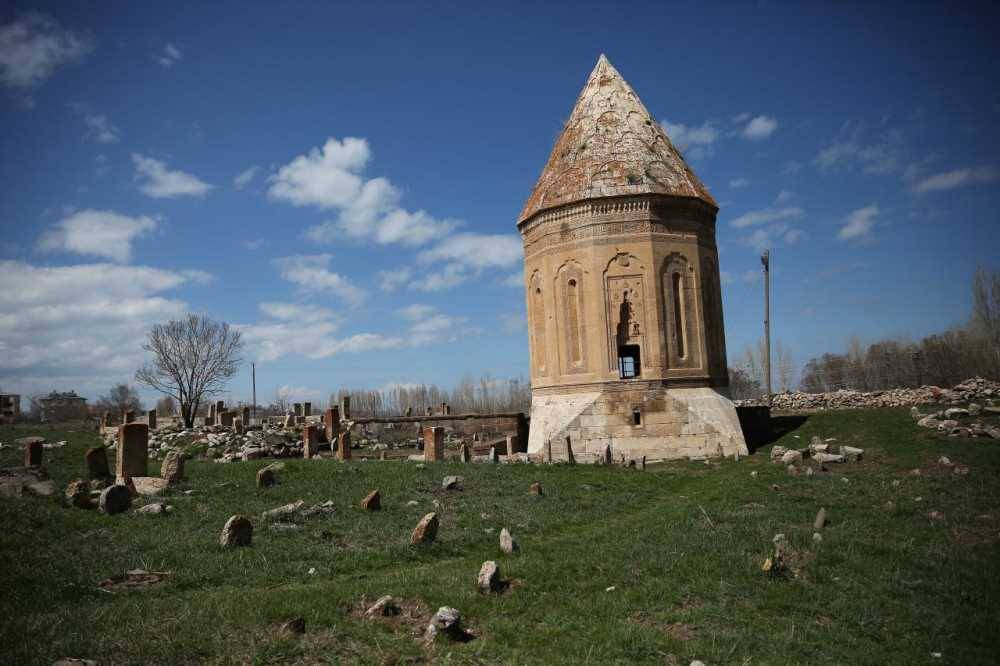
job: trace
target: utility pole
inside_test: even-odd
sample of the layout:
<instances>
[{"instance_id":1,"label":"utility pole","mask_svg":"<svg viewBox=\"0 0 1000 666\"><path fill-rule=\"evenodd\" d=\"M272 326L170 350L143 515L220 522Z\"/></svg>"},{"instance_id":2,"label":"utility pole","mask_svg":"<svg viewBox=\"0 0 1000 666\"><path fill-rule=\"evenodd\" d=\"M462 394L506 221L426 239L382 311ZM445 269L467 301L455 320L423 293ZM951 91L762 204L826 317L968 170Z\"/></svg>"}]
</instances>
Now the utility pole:
<instances>
[{"instance_id":1,"label":"utility pole","mask_svg":"<svg viewBox=\"0 0 1000 666\"><path fill-rule=\"evenodd\" d=\"M252 407L251 414L252 418L256 418L256 406L257 404L256 399L255 376L255 363L251 362L252 372Z\"/></svg>"},{"instance_id":2,"label":"utility pole","mask_svg":"<svg viewBox=\"0 0 1000 666\"><path fill-rule=\"evenodd\" d=\"M763 362L765 375L765 388L767 396L767 406L771 405L772 388L771 369L771 358L770 327L769 304L770 286L769 269L769 250L765 250L761 256L761 262L763 266L764 276L765 313L764 320L765 349Z\"/></svg>"}]
</instances>

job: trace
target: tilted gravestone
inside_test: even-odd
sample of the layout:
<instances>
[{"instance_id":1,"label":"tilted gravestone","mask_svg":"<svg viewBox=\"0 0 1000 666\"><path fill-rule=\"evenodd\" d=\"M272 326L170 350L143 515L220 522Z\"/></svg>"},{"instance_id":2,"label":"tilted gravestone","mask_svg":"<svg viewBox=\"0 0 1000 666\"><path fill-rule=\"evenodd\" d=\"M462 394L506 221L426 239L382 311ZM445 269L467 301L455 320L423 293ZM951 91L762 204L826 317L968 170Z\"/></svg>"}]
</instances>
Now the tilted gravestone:
<instances>
[{"instance_id":1,"label":"tilted gravestone","mask_svg":"<svg viewBox=\"0 0 1000 666\"><path fill-rule=\"evenodd\" d=\"M108 479L111 475L106 450L102 445L102 447L88 448L85 453L85 462L87 469L89 479Z\"/></svg>"},{"instance_id":2,"label":"tilted gravestone","mask_svg":"<svg viewBox=\"0 0 1000 666\"><path fill-rule=\"evenodd\" d=\"M147 476L148 458L148 425L140 423L129 423L120 425L118 433L118 444L116 470L116 475L119 480Z\"/></svg>"},{"instance_id":3,"label":"tilted gravestone","mask_svg":"<svg viewBox=\"0 0 1000 666\"><path fill-rule=\"evenodd\" d=\"M340 414L338 406L332 406L327 409L324 416L324 424L326 437L332 447L337 441L340 429Z\"/></svg>"},{"instance_id":4,"label":"tilted gravestone","mask_svg":"<svg viewBox=\"0 0 1000 666\"><path fill-rule=\"evenodd\" d=\"M339 433L337 445L337 460L349 460L351 457L351 439L349 430L346 430Z\"/></svg>"}]
</instances>

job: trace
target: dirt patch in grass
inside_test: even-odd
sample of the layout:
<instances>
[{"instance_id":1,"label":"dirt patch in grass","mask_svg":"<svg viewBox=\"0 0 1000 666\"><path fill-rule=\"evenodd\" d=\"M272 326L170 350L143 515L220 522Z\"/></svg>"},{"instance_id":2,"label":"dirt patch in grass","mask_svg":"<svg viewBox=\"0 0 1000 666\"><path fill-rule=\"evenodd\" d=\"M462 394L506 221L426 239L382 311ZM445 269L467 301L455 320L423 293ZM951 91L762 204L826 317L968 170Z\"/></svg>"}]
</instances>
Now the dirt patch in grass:
<instances>
[{"instance_id":1,"label":"dirt patch in grass","mask_svg":"<svg viewBox=\"0 0 1000 666\"><path fill-rule=\"evenodd\" d=\"M374 605L376 600L363 596L354 607L351 612L352 617L359 620L379 623L387 626L398 632L405 632L416 638L421 638L434 614L421 600L394 598L394 604L399 610L397 614L383 615L368 615L367 611Z\"/></svg>"},{"instance_id":2,"label":"dirt patch in grass","mask_svg":"<svg viewBox=\"0 0 1000 666\"><path fill-rule=\"evenodd\" d=\"M952 539L955 543L965 546L977 546L1000 542L1000 526L992 514L983 514L976 517L972 524L959 526L952 529Z\"/></svg>"},{"instance_id":3,"label":"dirt patch in grass","mask_svg":"<svg viewBox=\"0 0 1000 666\"><path fill-rule=\"evenodd\" d=\"M689 624L678 622L662 622L649 614L644 612L639 612L632 615L628 620L632 623L641 626L657 630L678 641L688 641L694 638L698 628Z\"/></svg>"}]
</instances>

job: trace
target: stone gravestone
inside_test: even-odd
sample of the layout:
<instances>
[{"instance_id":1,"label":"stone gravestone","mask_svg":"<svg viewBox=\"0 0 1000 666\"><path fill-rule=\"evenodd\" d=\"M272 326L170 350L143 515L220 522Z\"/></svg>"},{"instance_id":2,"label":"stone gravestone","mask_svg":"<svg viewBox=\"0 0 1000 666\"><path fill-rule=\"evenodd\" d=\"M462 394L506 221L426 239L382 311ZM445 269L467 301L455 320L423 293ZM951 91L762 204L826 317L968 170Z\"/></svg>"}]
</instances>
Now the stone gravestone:
<instances>
[{"instance_id":1,"label":"stone gravestone","mask_svg":"<svg viewBox=\"0 0 1000 666\"><path fill-rule=\"evenodd\" d=\"M85 461L89 479L106 479L110 477L110 470L105 447L97 447L95 448L88 448L85 453Z\"/></svg>"},{"instance_id":2,"label":"stone gravestone","mask_svg":"<svg viewBox=\"0 0 1000 666\"><path fill-rule=\"evenodd\" d=\"M177 483L183 480L184 472L184 464L185 458L184 454L178 451L170 451L164 458L161 467L161 478L172 484Z\"/></svg>"},{"instance_id":3,"label":"stone gravestone","mask_svg":"<svg viewBox=\"0 0 1000 666\"><path fill-rule=\"evenodd\" d=\"M123 424L126 424L134 422L136 417L136 414L135 410L126 410L123 414Z\"/></svg>"},{"instance_id":4,"label":"stone gravestone","mask_svg":"<svg viewBox=\"0 0 1000 666\"><path fill-rule=\"evenodd\" d=\"M341 414L342 418L346 420L350 420L350 395L344 395L341 400Z\"/></svg>"},{"instance_id":5,"label":"stone gravestone","mask_svg":"<svg viewBox=\"0 0 1000 666\"><path fill-rule=\"evenodd\" d=\"M509 456L520 451L519 444L519 438L515 435L508 435L506 439L506 451L508 456Z\"/></svg>"},{"instance_id":6,"label":"stone gravestone","mask_svg":"<svg viewBox=\"0 0 1000 666\"><path fill-rule=\"evenodd\" d=\"M223 411L218 414L218 425L226 427L233 427L235 412L229 411Z\"/></svg>"},{"instance_id":7,"label":"stone gravestone","mask_svg":"<svg viewBox=\"0 0 1000 666\"><path fill-rule=\"evenodd\" d=\"M25 439L24 444L24 464L28 467L41 466L43 463L43 458L44 448L43 444L44 440L39 437L30 437Z\"/></svg>"},{"instance_id":8,"label":"stone gravestone","mask_svg":"<svg viewBox=\"0 0 1000 666\"><path fill-rule=\"evenodd\" d=\"M208 411L205 420L205 425L214 425L216 418L216 406L214 403L209 405Z\"/></svg>"},{"instance_id":9,"label":"stone gravestone","mask_svg":"<svg viewBox=\"0 0 1000 666\"><path fill-rule=\"evenodd\" d=\"M463 463L468 463L472 462L472 453L471 448L468 443L463 442L461 449L461 459Z\"/></svg>"},{"instance_id":10,"label":"stone gravestone","mask_svg":"<svg viewBox=\"0 0 1000 666\"><path fill-rule=\"evenodd\" d=\"M303 457L308 459L313 457L318 454L318 439L317 426L313 424L307 424L303 429Z\"/></svg>"},{"instance_id":11,"label":"stone gravestone","mask_svg":"<svg viewBox=\"0 0 1000 666\"><path fill-rule=\"evenodd\" d=\"M338 406L332 406L327 409L324 416L324 425L327 440L333 445L337 440L340 428L340 415Z\"/></svg>"},{"instance_id":12,"label":"stone gravestone","mask_svg":"<svg viewBox=\"0 0 1000 666\"><path fill-rule=\"evenodd\" d=\"M233 429L236 434L240 435L244 434L245 429L244 422L242 416L233 420Z\"/></svg>"},{"instance_id":13,"label":"stone gravestone","mask_svg":"<svg viewBox=\"0 0 1000 666\"><path fill-rule=\"evenodd\" d=\"M408 406L405 411L405 417L412 417L412 415L413 411L411 406Z\"/></svg>"},{"instance_id":14,"label":"stone gravestone","mask_svg":"<svg viewBox=\"0 0 1000 666\"><path fill-rule=\"evenodd\" d=\"M349 460L351 457L351 439L349 430L344 430L338 434L337 451L337 460Z\"/></svg>"},{"instance_id":15,"label":"stone gravestone","mask_svg":"<svg viewBox=\"0 0 1000 666\"><path fill-rule=\"evenodd\" d=\"M102 419L102 428L106 428L112 425L111 411L104 411Z\"/></svg>"},{"instance_id":16,"label":"stone gravestone","mask_svg":"<svg viewBox=\"0 0 1000 666\"><path fill-rule=\"evenodd\" d=\"M444 458L444 428L440 426L423 428L424 452L425 460L430 461L442 461Z\"/></svg>"},{"instance_id":17,"label":"stone gravestone","mask_svg":"<svg viewBox=\"0 0 1000 666\"><path fill-rule=\"evenodd\" d=\"M155 409L147 411L147 423L150 430L153 430L157 428L157 413Z\"/></svg>"},{"instance_id":18,"label":"stone gravestone","mask_svg":"<svg viewBox=\"0 0 1000 666\"><path fill-rule=\"evenodd\" d=\"M303 408L301 403L293 403L293 412L296 417L301 417L303 414Z\"/></svg>"},{"instance_id":19,"label":"stone gravestone","mask_svg":"<svg viewBox=\"0 0 1000 666\"><path fill-rule=\"evenodd\" d=\"M425 409L425 415L428 416L432 415L433 413L432 407L428 406Z\"/></svg>"},{"instance_id":20,"label":"stone gravestone","mask_svg":"<svg viewBox=\"0 0 1000 666\"><path fill-rule=\"evenodd\" d=\"M242 421L245 428L251 424L251 408L245 405L242 409Z\"/></svg>"},{"instance_id":21,"label":"stone gravestone","mask_svg":"<svg viewBox=\"0 0 1000 666\"><path fill-rule=\"evenodd\" d=\"M312 405L311 402L304 402L303 405L303 416L307 417L312 415L311 414L311 409Z\"/></svg>"},{"instance_id":22,"label":"stone gravestone","mask_svg":"<svg viewBox=\"0 0 1000 666\"><path fill-rule=\"evenodd\" d=\"M139 423L128 423L120 426L118 433L118 443L116 473L119 482L136 477L147 477L148 455L148 425Z\"/></svg>"}]
</instances>

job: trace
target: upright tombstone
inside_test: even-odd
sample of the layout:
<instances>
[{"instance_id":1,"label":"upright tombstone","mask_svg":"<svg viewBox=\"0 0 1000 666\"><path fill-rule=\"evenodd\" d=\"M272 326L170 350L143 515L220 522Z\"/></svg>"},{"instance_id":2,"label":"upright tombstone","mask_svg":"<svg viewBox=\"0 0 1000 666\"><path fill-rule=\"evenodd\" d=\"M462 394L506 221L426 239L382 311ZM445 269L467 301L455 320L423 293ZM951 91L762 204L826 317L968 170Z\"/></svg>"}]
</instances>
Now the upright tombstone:
<instances>
[{"instance_id":1,"label":"upright tombstone","mask_svg":"<svg viewBox=\"0 0 1000 666\"><path fill-rule=\"evenodd\" d=\"M472 462L472 452L471 448L467 442L463 442L461 449L461 461L464 463L468 463Z\"/></svg>"},{"instance_id":2,"label":"upright tombstone","mask_svg":"<svg viewBox=\"0 0 1000 666\"><path fill-rule=\"evenodd\" d=\"M293 410L294 414L297 418L303 416L303 408L302 403L293 403Z\"/></svg>"},{"instance_id":3,"label":"upright tombstone","mask_svg":"<svg viewBox=\"0 0 1000 666\"><path fill-rule=\"evenodd\" d=\"M405 411L405 417L411 417L413 412L412 407L408 406Z\"/></svg>"},{"instance_id":4,"label":"upright tombstone","mask_svg":"<svg viewBox=\"0 0 1000 666\"><path fill-rule=\"evenodd\" d=\"M30 467L41 466L43 462L44 449L43 438L36 437L25 438L24 445L24 462L25 466Z\"/></svg>"},{"instance_id":5,"label":"upright tombstone","mask_svg":"<svg viewBox=\"0 0 1000 666\"><path fill-rule=\"evenodd\" d=\"M244 406L241 411L243 425L246 427L250 426L251 418L251 410L249 406Z\"/></svg>"},{"instance_id":6,"label":"upright tombstone","mask_svg":"<svg viewBox=\"0 0 1000 666\"><path fill-rule=\"evenodd\" d=\"M428 406L425 409L425 416L430 416L434 413L432 407Z\"/></svg>"},{"instance_id":7,"label":"upright tombstone","mask_svg":"<svg viewBox=\"0 0 1000 666\"><path fill-rule=\"evenodd\" d=\"M451 413L451 406L446 403L442 406L444 407L443 414L446 415L450 415Z\"/></svg>"},{"instance_id":8,"label":"upright tombstone","mask_svg":"<svg viewBox=\"0 0 1000 666\"><path fill-rule=\"evenodd\" d=\"M339 433L337 441L337 449L336 456L338 460L349 460L351 457L351 441L350 430L344 430Z\"/></svg>"},{"instance_id":9,"label":"upright tombstone","mask_svg":"<svg viewBox=\"0 0 1000 666\"><path fill-rule=\"evenodd\" d=\"M85 463L89 479L108 479L111 475L106 450L102 445L101 447L88 448L85 453Z\"/></svg>"},{"instance_id":10,"label":"upright tombstone","mask_svg":"<svg viewBox=\"0 0 1000 666\"><path fill-rule=\"evenodd\" d=\"M439 413L443 415L446 413L447 408L447 404L443 401L440 405L440 411Z\"/></svg>"},{"instance_id":11,"label":"upright tombstone","mask_svg":"<svg viewBox=\"0 0 1000 666\"><path fill-rule=\"evenodd\" d=\"M532 401L527 453L539 459L547 454L547 442L572 435L577 453L599 457L613 438L616 452L633 459L645 454L658 459L747 454L747 448L733 402L729 397L716 225L719 206L633 90L614 67L601 54L516 222L524 247Z\"/></svg>"},{"instance_id":12,"label":"upright tombstone","mask_svg":"<svg viewBox=\"0 0 1000 666\"><path fill-rule=\"evenodd\" d=\"M214 425L216 421L216 405L217 404L213 403L209 405L206 417L205 418L205 425Z\"/></svg>"},{"instance_id":13,"label":"upright tombstone","mask_svg":"<svg viewBox=\"0 0 1000 666\"><path fill-rule=\"evenodd\" d=\"M312 405L311 402L304 402L303 405L303 416L307 417L311 416L311 409Z\"/></svg>"},{"instance_id":14,"label":"upright tombstone","mask_svg":"<svg viewBox=\"0 0 1000 666\"><path fill-rule=\"evenodd\" d=\"M338 441L337 439L340 429L340 414L338 406L332 406L326 410L323 421L325 429L326 437L332 446Z\"/></svg>"},{"instance_id":15,"label":"upright tombstone","mask_svg":"<svg viewBox=\"0 0 1000 666\"><path fill-rule=\"evenodd\" d=\"M112 423L111 411L104 411L102 418L102 428L111 427Z\"/></svg>"},{"instance_id":16,"label":"upright tombstone","mask_svg":"<svg viewBox=\"0 0 1000 666\"><path fill-rule=\"evenodd\" d=\"M519 438L515 435L508 435L506 438L506 452L508 456L512 455L520 451Z\"/></svg>"},{"instance_id":17,"label":"upright tombstone","mask_svg":"<svg viewBox=\"0 0 1000 666\"><path fill-rule=\"evenodd\" d=\"M157 428L157 413L155 409L152 409L147 411L147 424L150 430L153 430Z\"/></svg>"},{"instance_id":18,"label":"upright tombstone","mask_svg":"<svg viewBox=\"0 0 1000 666\"><path fill-rule=\"evenodd\" d=\"M119 426L117 452L116 475L119 483L135 477L147 477L148 457L148 425L140 423L127 423Z\"/></svg>"},{"instance_id":19,"label":"upright tombstone","mask_svg":"<svg viewBox=\"0 0 1000 666\"><path fill-rule=\"evenodd\" d=\"M245 430L244 421L242 416L233 419L233 429L236 434L240 435L244 434Z\"/></svg>"},{"instance_id":20,"label":"upright tombstone","mask_svg":"<svg viewBox=\"0 0 1000 666\"><path fill-rule=\"evenodd\" d=\"M302 433L303 439L303 457L308 459L314 457L318 452L318 437L317 426L314 424L308 424L304 426Z\"/></svg>"},{"instance_id":21,"label":"upright tombstone","mask_svg":"<svg viewBox=\"0 0 1000 666\"><path fill-rule=\"evenodd\" d=\"M444 428L440 426L435 426L423 428L424 452L425 460L430 461L442 461L444 458Z\"/></svg>"},{"instance_id":22,"label":"upright tombstone","mask_svg":"<svg viewBox=\"0 0 1000 666\"><path fill-rule=\"evenodd\" d=\"M341 417L345 420L350 420L350 395L344 395L341 400Z\"/></svg>"},{"instance_id":23,"label":"upright tombstone","mask_svg":"<svg viewBox=\"0 0 1000 666\"><path fill-rule=\"evenodd\" d=\"M235 412L229 411L223 411L218 414L218 425L228 427L232 427L234 419Z\"/></svg>"},{"instance_id":24,"label":"upright tombstone","mask_svg":"<svg viewBox=\"0 0 1000 666\"><path fill-rule=\"evenodd\" d=\"M225 401L221 400L215 402L215 408L216 406L215 413L217 417L220 414L225 411Z\"/></svg>"},{"instance_id":25,"label":"upright tombstone","mask_svg":"<svg viewBox=\"0 0 1000 666\"><path fill-rule=\"evenodd\" d=\"M136 419L136 414L135 410L129 410L123 411L123 418L122 423L126 424L134 422Z\"/></svg>"}]
</instances>

